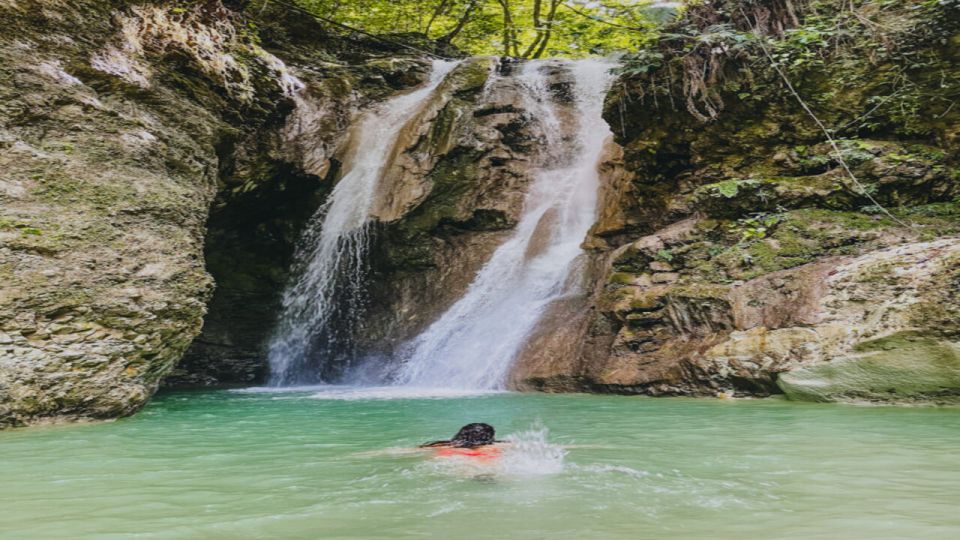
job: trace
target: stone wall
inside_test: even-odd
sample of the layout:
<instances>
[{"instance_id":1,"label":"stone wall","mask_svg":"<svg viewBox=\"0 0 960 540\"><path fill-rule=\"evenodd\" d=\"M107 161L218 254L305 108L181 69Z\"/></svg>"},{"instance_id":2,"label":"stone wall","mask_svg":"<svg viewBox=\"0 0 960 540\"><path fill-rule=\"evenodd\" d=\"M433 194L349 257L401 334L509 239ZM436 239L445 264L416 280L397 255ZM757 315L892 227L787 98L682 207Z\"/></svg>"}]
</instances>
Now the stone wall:
<instances>
[{"instance_id":1,"label":"stone wall","mask_svg":"<svg viewBox=\"0 0 960 540\"><path fill-rule=\"evenodd\" d=\"M277 290L284 277L284 258L304 219L322 199L338 141L356 107L418 83L426 69L422 61L379 57L397 53L343 40L287 12L261 13L265 22L257 28L215 0L180 7L161 2L19 1L0 5L0 20L6 30L0 38L0 311L0 427L48 420L117 417L139 410L199 334L215 284L204 262L224 286L214 297L207 330L184 365L203 365L183 382L250 381L260 369L246 361L272 320ZM249 308L231 320L238 304ZM292 61L288 67L274 52ZM207 217L214 207L208 236Z\"/></svg>"},{"instance_id":2,"label":"stone wall","mask_svg":"<svg viewBox=\"0 0 960 540\"><path fill-rule=\"evenodd\" d=\"M844 19L849 13L830 2L817 2L818 21L803 20L806 7L774 1L753 4L745 11L723 0L698 5L668 31L670 35L626 63L624 74L609 96L606 116L618 138L606 166L600 218L586 244L598 262L590 297L557 304L548 316L568 322L563 329L536 334L513 372L514 387L555 391L587 390L658 395L713 395L720 391L762 396L786 391L792 398L957 401L957 319L941 315L956 312L960 295L951 268L960 222L960 110L949 104L960 97L958 8L949 3L921 6L906 0L873 17L884 17L886 55L873 55L878 37ZM836 151L775 70L753 36L753 9L769 26L767 47L800 67L786 68L795 88L826 126L835 126ZM803 58L789 56L816 47L790 48L795 35L788 27L822 23L849 30L843 43L824 42L825 49ZM879 281L863 264L896 267ZM952 291L937 302L929 301L931 290Z\"/></svg>"}]
</instances>

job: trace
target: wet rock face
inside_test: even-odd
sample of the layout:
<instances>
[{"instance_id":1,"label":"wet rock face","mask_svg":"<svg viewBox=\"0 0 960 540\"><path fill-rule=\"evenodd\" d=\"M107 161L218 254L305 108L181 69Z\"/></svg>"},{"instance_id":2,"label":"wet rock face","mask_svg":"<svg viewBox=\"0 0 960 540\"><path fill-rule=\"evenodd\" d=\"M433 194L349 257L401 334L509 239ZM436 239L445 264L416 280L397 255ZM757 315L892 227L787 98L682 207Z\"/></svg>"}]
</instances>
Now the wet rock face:
<instances>
[{"instance_id":1,"label":"wet rock face","mask_svg":"<svg viewBox=\"0 0 960 540\"><path fill-rule=\"evenodd\" d=\"M217 157L213 144L226 123L196 100L186 99L160 82L163 72L140 73L149 89L92 65L91 58L113 45L119 23L105 9L86 12L83 3L64 3L55 7L19 1L16 6L0 8L4 25L15 30L4 34L0 48L2 179L0 278L0 425L17 425L48 417L111 417L132 413L144 403L199 330L212 282L203 267L201 250L206 209L216 190Z\"/></svg>"},{"instance_id":2,"label":"wet rock face","mask_svg":"<svg viewBox=\"0 0 960 540\"><path fill-rule=\"evenodd\" d=\"M421 331L464 293L477 272L516 224L533 171L545 154L538 146L545 138L539 121L531 115L516 77L519 67L503 74L493 58L472 58L454 70L425 109L404 130L394 160L383 181L380 202L374 213L379 220L372 250L367 322L357 341L364 355L387 356L406 340ZM554 69L550 77L560 85L571 76L562 69Z\"/></svg>"},{"instance_id":3,"label":"wet rock face","mask_svg":"<svg viewBox=\"0 0 960 540\"><path fill-rule=\"evenodd\" d=\"M957 312L957 299L943 296L931 303L930 290L957 290L952 275L954 237L960 232L960 183L956 129L959 111L923 102L909 118L876 111L873 127L838 137L839 153L857 181L852 180L817 126L778 82L740 79L731 70L714 90L726 107L705 123L670 102L684 92L676 70L624 77L608 97L606 116L619 143L605 164L598 219L585 245L596 258L592 297L556 303L546 320L567 321L566 327L534 334L511 379L516 388L555 391L583 390L658 395L715 395L719 390L761 396L784 392L797 399L956 402L956 321L943 314ZM885 84L886 74L867 63L827 57L822 65L810 67L793 81L807 100L829 94L838 98L813 107L827 126L843 126L870 109L871 89ZM940 79L959 80L955 49L905 42L904 49L920 47L935 67L913 73L931 96L942 90ZM857 87L844 86L851 69L860 70ZM878 283L873 266L894 268ZM743 99L733 88L750 89L753 100ZM661 65L678 60L666 52Z\"/></svg>"},{"instance_id":4,"label":"wet rock face","mask_svg":"<svg viewBox=\"0 0 960 540\"><path fill-rule=\"evenodd\" d=\"M287 280L298 235L329 190L330 182L296 171L289 166L277 168L269 182L249 193L233 197L228 204L213 208L207 226L204 254L207 269L215 280L216 288L210 301L202 332L193 342L175 368L163 381L162 386L172 388L218 386L236 384L250 385L262 382L267 374L263 347L279 311L280 294Z\"/></svg>"},{"instance_id":5,"label":"wet rock face","mask_svg":"<svg viewBox=\"0 0 960 540\"><path fill-rule=\"evenodd\" d=\"M915 205L898 211L899 221L858 205L856 194L837 186L836 171L819 172L816 177L782 174L770 182L735 179L692 186L666 204L689 209L690 216L615 248L610 245L632 236L621 227L633 227L620 210L604 211L594 233L606 233L588 242L600 260L592 299L578 306L555 306L558 318L573 322L559 333L535 336L513 375L515 387L559 391L580 390L659 395L712 395L721 390L760 396L784 392L797 399L952 402L956 400L955 356L957 323L942 314L958 310L956 296L930 302L930 290L957 290L949 269L955 268L955 240L927 241L957 235L960 211L953 198L958 187L947 163L929 160L944 159L945 153L929 150L911 153L897 143L862 141L863 147L896 149L893 154L869 153L854 168L862 182L885 187L875 197L892 206L895 192ZM760 201L774 206L765 212ZM912 192L916 182L927 186Z\"/></svg>"},{"instance_id":6,"label":"wet rock face","mask_svg":"<svg viewBox=\"0 0 960 540\"><path fill-rule=\"evenodd\" d=\"M879 401L957 403L960 399L958 346L960 342L958 283L960 243L953 238L928 242L912 242L855 256L825 257L815 262L732 284L654 283L650 274L610 276L594 296L595 318L577 317L590 311L555 306L563 321L583 320L558 334L534 337L530 344L541 355L517 366L516 387L555 391L586 390L659 395L710 395L731 389L740 394L757 395L785 392L791 398L824 401ZM670 235L640 240L650 247L660 246Z\"/></svg>"},{"instance_id":7,"label":"wet rock face","mask_svg":"<svg viewBox=\"0 0 960 540\"><path fill-rule=\"evenodd\" d=\"M955 402L960 396L956 375L960 359L950 353L956 346L959 327L947 314L960 310L960 304L942 293L954 287L960 245L955 239L907 244L875 251L855 258L838 258L766 276L734 288L729 294L738 329L702 353L701 367L722 386L724 377L746 382L772 380L791 397L822 400L914 401Z\"/></svg>"},{"instance_id":8,"label":"wet rock face","mask_svg":"<svg viewBox=\"0 0 960 540\"><path fill-rule=\"evenodd\" d=\"M205 383L229 373L228 380L251 380L260 372L244 355L266 331L283 271L278 269L302 219L322 200L337 143L356 105L388 95L425 72L422 61L374 60L353 49L358 68L341 65L324 47L322 29L311 29L309 44L285 35L283 43L262 39L312 67L288 68L279 58L260 47L238 15L214 0L183 10L160 2L129 5L75 0L54 3L30 1L0 3L0 20L8 30L0 40L0 427L60 419L117 417L137 411L179 360L200 330L215 284L204 263L225 286L214 298L205 351L194 357L204 367L186 381ZM218 316L244 305L238 320ZM208 236L206 227L211 205L215 206ZM266 211L258 203L275 205Z\"/></svg>"},{"instance_id":9,"label":"wet rock face","mask_svg":"<svg viewBox=\"0 0 960 540\"><path fill-rule=\"evenodd\" d=\"M265 348L280 311L280 296L289 279L296 245L302 230L326 197L340 174L340 155L348 144L348 131L359 107L378 101L406 85L416 86L429 73L427 61L394 58L365 60L349 67L328 67L322 76L300 68L305 88L293 97L292 109L280 122L260 128L236 146L220 177L224 185L212 207L208 222L205 252L206 265L217 284L205 318L204 327L173 372L162 383L169 388L255 384L263 382L268 375ZM316 59L304 58L308 65Z\"/></svg>"}]
</instances>

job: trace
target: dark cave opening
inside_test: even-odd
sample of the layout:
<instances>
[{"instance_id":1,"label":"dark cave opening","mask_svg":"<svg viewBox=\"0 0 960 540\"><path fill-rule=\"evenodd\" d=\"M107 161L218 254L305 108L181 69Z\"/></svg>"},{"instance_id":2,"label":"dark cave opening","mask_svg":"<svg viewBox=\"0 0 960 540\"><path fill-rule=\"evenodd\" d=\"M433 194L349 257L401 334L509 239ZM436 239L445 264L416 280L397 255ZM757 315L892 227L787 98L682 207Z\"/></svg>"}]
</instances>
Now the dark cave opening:
<instances>
[{"instance_id":1,"label":"dark cave opening","mask_svg":"<svg viewBox=\"0 0 960 540\"><path fill-rule=\"evenodd\" d=\"M166 388L213 387L259 384L267 380L268 370L265 349L280 310L282 293L290 276L297 240L307 223L329 193L336 167L326 179L304 174L285 164L270 163L270 180L245 193L237 193L225 188L212 207L208 221L205 249L206 268L217 284L209 305L202 332L194 341L176 368L161 384Z\"/></svg>"}]
</instances>

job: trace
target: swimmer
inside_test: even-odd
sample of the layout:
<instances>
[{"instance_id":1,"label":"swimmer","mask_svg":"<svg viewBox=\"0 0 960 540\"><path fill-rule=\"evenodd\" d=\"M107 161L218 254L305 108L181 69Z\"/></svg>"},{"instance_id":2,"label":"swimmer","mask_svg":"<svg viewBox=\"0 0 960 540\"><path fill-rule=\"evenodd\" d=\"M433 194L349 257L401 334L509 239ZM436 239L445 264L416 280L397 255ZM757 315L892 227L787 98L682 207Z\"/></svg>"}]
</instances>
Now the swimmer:
<instances>
[{"instance_id":1,"label":"swimmer","mask_svg":"<svg viewBox=\"0 0 960 540\"><path fill-rule=\"evenodd\" d=\"M462 427L453 438L446 440L439 440L423 444L419 447L436 449L436 457L473 457L485 460L494 459L500 456L501 450L499 446L502 442L495 439L495 430L491 425L484 423L471 423Z\"/></svg>"},{"instance_id":2,"label":"swimmer","mask_svg":"<svg viewBox=\"0 0 960 540\"><path fill-rule=\"evenodd\" d=\"M489 461L501 457L503 448L510 445L511 442L496 440L494 427L485 423L472 423L464 426L450 440L438 440L412 447L390 448L356 453L355 456L368 457L391 455L405 455L433 451L433 457L463 457L478 458L477 461ZM564 450L571 449L610 449L618 447L603 445L589 445L568 444L564 445L551 445Z\"/></svg>"}]
</instances>

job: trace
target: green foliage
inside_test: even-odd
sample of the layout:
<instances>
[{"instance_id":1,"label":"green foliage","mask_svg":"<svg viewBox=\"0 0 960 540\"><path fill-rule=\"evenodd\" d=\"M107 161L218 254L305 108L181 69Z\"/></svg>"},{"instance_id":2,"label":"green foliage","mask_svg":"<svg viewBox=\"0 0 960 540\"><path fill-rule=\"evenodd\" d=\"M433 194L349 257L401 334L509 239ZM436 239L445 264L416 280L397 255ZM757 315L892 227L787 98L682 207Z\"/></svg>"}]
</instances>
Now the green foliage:
<instances>
[{"instance_id":1,"label":"green foliage","mask_svg":"<svg viewBox=\"0 0 960 540\"><path fill-rule=\"evenodd\" d=\"M526 57L599 55L638 49L654 37L657 23L674 18L675 10L658 6L651 1L610 0L602 2L578 0L298 0L298 4L319 16L374 34L420 34L434 40L448 41L469 54L522 56Z\"/></svg>"},{"instance_id":2,"label":"green foliage","mask_svg":"<svg viewBox=\"0 0 960 540\"><path fill-rule=\"evenodd\" d=\"M749 217L741 219L736 222L732 226L732 230L740 235L740 243L748 243L766 238L769 232L784 219L783 215L778 213L757 213Z\"/></svg>"},{"instance_id":3,"label":"green foliage","mask_svg":"<svg viewBox=\"0 0 960 540\"><path fill-rule=\"evenodd\" d=\"M831 131L840 136L884 131L895 125L902 134L924 136L940 131L960 117L960 76L954 51L960 49L960 0L855 0L840 3L832 0L746 2L739 0L703 0L688 4L683 18L664 28L657 43L626 57L623 73L633 79L624 90L659 106L666 104L685 109L702 122L712 121L734 99L758 104L789 97L783 78L788 78Z\"/></svg>"},{"instance_id":4,"label":"green foliage","mask_svg":"<svg viewBox=\"0 0 960 540\"><path fill-rule=\"evenodd\" d=\"M39 228L26 223L11 219L10 218L0 217L0 230L7 230L18 231L21 235L37 236L42 234L42 230Z\"/></svg>"},{"instance_id":5,"label":"green foliage","mask_svg":"<svg viewBox=\"0 0 960 540\"><path fill-rule=\"evenodd\" d=\"M822 0L814 3L802 26L785 32L783 38L773 43L778 63L796 79L807 76L811 68L828 69L830 87L819 96L809 96L822 108L863 93L862 113L845 123L834 127L835 132L879 131L896 124L904 134L926 135L932 126L924 117L940 118L948 114L960 91L960 73L952 63L941 54L941 47L950 45L950 40L960 28L960 1L894 0L859 0L840 6Z\"/></svg>"},{"instance_id":6,"label":"green foliage","mask_svg":"<svg viewBox=\"0 0 960 540\"><path fill-rule=\"evenodd\" d=\"M653 49L644 48L627 55L623 58L623 64L620 70L621 74L629 77L647 73L659 69L664 59L664 53Z\"/></svg>"},{"instance_id":7,"label":"green foliage","mask_svg":"<svg viewBox=\"0 0 960 540\"><path fill-rule=\"evenodd\" d=\"M656 259L665 262L670 262L674 260L674 255L671 250L667 249L661 249L656 252Z\"/></svg>"},{"instance_id":8,"label":"green foliage","mask_svg":"<svg viewBox=\"0 0 960 540\"><path fill-rule=\"evenodd\" d=\"M710 184L700 188L711 196L731 199L735 197L739 194L741 189L748 188L753 188L759 185L759 181L751 179L732 179L724 181Z\"/></svg>"}]
</instances>

